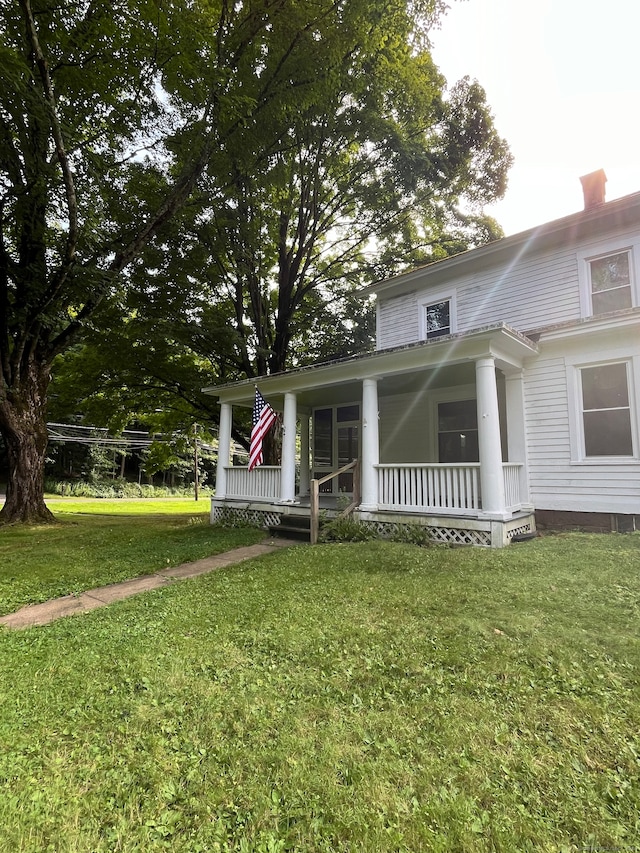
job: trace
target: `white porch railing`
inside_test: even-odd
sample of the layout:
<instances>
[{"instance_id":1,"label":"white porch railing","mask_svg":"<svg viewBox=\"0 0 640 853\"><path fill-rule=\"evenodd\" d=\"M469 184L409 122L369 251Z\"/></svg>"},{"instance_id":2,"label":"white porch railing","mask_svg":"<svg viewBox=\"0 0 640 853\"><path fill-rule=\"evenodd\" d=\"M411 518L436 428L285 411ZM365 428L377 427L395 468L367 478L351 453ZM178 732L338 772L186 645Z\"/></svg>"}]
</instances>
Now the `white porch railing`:
<instances>
[{"instance_id":1,"label":"white porch railing","mask_svg":"<svg viewBox=\"0 0 640 853\"><path fill-rule=\"evenodd\" d=\"M503 470L505 497L505 504L506 510L511 511L517 510L521 508L522 499L520 492L520 483L521 471L523 467L522 463L503 463Z\"/></svg>"},{"instance_id":2,"label":"white porch railing","mask_svg":"<svg viewBox=\"0 0 640 853\"><path fill-rule=\"evenodd\" d=\"M281 477L281 466L259 466L250 471L245 467L234 466L226 468L226 497L230 498L257 501L276 501L280 499Z\"/></svg>"},{"instance_id":3,"label":"white porch railing","mask_svg":"<svg viewBox=\"0 0 640 853\"><path fill-rule=\"evenodd\" d=\"M473 463L457 465L425 464L390 465L382 464L376 466L378 474L378 505L381 510L397 511L444 512L462 515L482 510L480 486L480 463ZM250 471L245 467L234 466L226 469L227 482L226 497L233 499L268 502L280 500L281 472L280 466L260 466ZM520 484L520 475L522 467L521 463L503 463L505 499L505 509L511 513L521 507Z\"/></svg>"},{"instance_id":4,"label":"white porch railing","mask_svg":"<svg viewBox=\"0 0 640 853\"><path fill-rule=\"evenodd\" d=\"M378 465L379 505L381 509L393 510L452 511L478 511L480 507L479 463L460 465L422 464L387 465Z\"/></svg>"},{"instance_id":5,"label":"white porch railing","mask_svg":"<svg viewBox=\"0 0 640 853\"><path fill-rule=\"evenodd\" d=\"M462 514L481 511L480 474L480 463L455 465L427 464L378 465L379 509L431 512L444 512ZM505 488L505 509L512 512L520 507L519 480L521 465L517 463L504 463L503 468Z\"/></svg>"}]
</instances>

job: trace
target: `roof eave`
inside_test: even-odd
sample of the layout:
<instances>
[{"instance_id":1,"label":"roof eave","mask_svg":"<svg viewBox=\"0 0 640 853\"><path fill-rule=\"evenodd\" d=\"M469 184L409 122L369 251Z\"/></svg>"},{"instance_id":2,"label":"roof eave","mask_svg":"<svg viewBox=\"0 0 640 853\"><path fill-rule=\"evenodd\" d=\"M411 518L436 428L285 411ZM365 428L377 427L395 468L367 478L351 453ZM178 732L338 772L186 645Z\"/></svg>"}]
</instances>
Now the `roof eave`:
<instances>
[{"instance_id":1,"label":"roof eave","mask_svg":"<svg viewBox=\"0 0 640 853\"><path fill-rule=\"evenodd\" d=\"M388 279L382 280L363 288L359 293L363 298L372 295L386 294L390 291L400 294L411 290L418 280L457 273L465 266L470 268L489 263L493 260L498 260L500 255L517 252L526 254L543 249L547 244L556 242L563 235L569 233L575 238L580 236L580 232L588 231L595 224L608 219L616 220L628 216L630 226L640 218L640 191L550 222L461 253L448 258L430 263Z\"/></svg>"}]
</instances>

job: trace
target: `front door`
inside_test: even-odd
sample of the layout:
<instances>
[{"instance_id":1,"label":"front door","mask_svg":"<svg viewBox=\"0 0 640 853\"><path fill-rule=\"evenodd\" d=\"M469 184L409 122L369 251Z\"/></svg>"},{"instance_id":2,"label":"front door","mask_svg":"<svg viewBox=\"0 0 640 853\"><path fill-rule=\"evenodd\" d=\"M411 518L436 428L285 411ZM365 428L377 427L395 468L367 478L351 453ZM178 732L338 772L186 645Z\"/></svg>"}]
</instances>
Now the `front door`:
<instances>
[{"instance_id":1,"label":"front door","mask_svg":"<svg viewBox=\"0 0 640 853\"><path fill-rule=\"evenodd\" d=\"M350 405L320 408L313 411L313 478L320 479L357 459L359 455L360 429L360 407L358 403ZM353 471L347 471L320 485L320 492L326 494L353 494Z\"/></svg>"}]
</instances>

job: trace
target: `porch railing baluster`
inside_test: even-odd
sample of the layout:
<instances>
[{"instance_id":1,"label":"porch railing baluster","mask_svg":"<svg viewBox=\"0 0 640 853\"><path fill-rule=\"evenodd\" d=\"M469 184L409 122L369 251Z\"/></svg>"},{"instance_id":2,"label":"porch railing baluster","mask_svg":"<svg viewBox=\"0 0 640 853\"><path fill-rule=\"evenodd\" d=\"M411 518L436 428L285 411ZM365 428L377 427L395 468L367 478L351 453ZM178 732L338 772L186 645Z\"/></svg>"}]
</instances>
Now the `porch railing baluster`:
<instances>
[{"instance_id":1,"label":"porch railing baluster","mask_svg":"<svg viewBox=\"0 0 640 853\"><path fill-rule=\"evenodd\" d=\"M377 464L379 495L379 508L383 510L453 514L476 513L482 510L480 488L480 463L453 465L423 463L399 465L387 464ZM279 466L262 466L249 472L247 467L227 467L227 498L244 501L275 502L279 501L281 470ZM506 510L511 512L521 509L520 480L522 465L518 463L503 463L503 470ZM348 510L359 504L359 471L355 469L353 501ZM320 485L335 476L355 468L355 462L327 476L315 481Z\"/></svg>"},{"instance_id":2,"label":"porch railing baluster","mask_svg":"<svg viewBox=\"0 0 640 853\"><path fill-rule=\"evenodd\" d=\"M479 462L458 465L428 464L378 465L379 501L380 508L386 510L401 510L427 512L446 512L456 514L481 511ZM517 510L520 506L519 483L519 473L522 466L518 463L505 463L503 467L504 473L506 504L508 511Z\"/></svg>"},{"instance_id":3,"label":"porch railing baluster","mask_svg":"<svg viewBox=\"0 0 640 853\"><path fill-rule=\"evenodd\" d=\"M226 497L234 499L265 501L274 501L279 499L280 493L280 466L261 466L249 472L247 467L232 466L226 469L227 483Z\"/></svg>"}]
</instances>

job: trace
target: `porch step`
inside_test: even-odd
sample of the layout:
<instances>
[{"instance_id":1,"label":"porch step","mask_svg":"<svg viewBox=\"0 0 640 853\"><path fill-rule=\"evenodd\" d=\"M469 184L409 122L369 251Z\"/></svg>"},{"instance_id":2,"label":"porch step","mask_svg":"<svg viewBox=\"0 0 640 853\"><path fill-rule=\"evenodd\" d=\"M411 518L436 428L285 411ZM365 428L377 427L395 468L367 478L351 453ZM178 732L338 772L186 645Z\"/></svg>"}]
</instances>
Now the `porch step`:
<instances>
[{"instance_id":1,"label":"porch step","mask_svg":"<svg viewBox=\"0 0 640 853\"><path fill-rule=\"evenodd\" d=\"M308 542L310 541L310 518L307 516L300 516L293 515L289 516L282 516L280 524L269 526L269 531L272 536L279 536L291 539L295 539Z\"/></svg>"}]
</instances>

